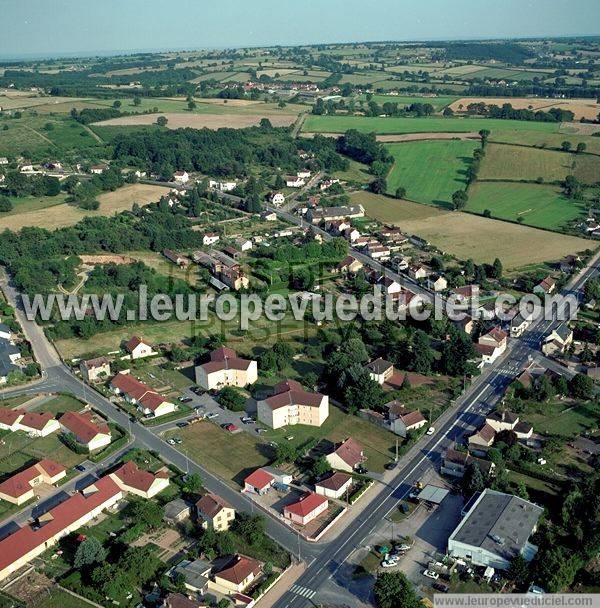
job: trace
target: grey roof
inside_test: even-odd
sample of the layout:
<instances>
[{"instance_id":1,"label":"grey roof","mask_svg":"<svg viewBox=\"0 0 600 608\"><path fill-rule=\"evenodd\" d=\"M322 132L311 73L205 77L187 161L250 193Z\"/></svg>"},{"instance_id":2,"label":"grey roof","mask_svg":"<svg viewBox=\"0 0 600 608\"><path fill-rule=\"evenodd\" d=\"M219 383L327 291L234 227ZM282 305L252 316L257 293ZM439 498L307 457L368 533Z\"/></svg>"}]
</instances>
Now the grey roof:
<instances>
[{"instance_id":1,"label":"grey roof","mask_svg":"<svg viewBox=\"0 0 600 608\"><path fill-rule=\"evenodd\" d=\"M473 546L480 547L509 561L524 549L543 511L541 507L518 497L508 494L486 489L450 537L451 540Z\"/></svg>"},{"instance_id":2,"label":"grey roof","mask_svg":"<svg viewBox=\"0 0 600 608\"><path fill-rule=\"evenodd\" d=\"M391 362L387 361L380 357L365 365L366 369L367 368L371 371L376 374L382 374L394 365Z\"/></svg>"},{"instance_id":3,"label":"grey roof","mask_svg":"<svg viewBox=\"0 0 600 608\"><path fill-rule=\"evenodd\" d=\"M189 515L191 508L191 504L180 498L178 498L167 503L164 508L165 517L168 519L174 519L178 517L183 512L187 510Z\"/></svg>"},{"instance_id":4,"label":"grey roof","mask_svg":"<svg viewBox=\"0 0 600 608\"><path fill-rule=\"evenodd\" d=\"M13 364L10 358L10 355L20 354L20 349L16 346L4 339L0 339L0 377L6 377L9 373L18 369L18 367Z\"/></svg>"},{"instance_id":5,"label":"grey roof","mask_svg":"<svg viewBox=\"0 0 600 608\"><path fill-rule=\"evenodd\" d=\"M571 335L571 330L566 323L563 323L554 330L557 335L564 341Z\"/></svg>"},{"instance_id":6,"label":"grey roof","mask_svg":"<svg viewBox=\"0 0 600 608\"><path fill-rule=\"evenodd\" d=\"M9 325L3 324L5 323L0 323L0 331L1 333L12 334L12 332L8 326Z\"/></svg>"},{"instance_id":7,"label":"grey roof","mask_svg":"<svg viewBox=\"0 0 600 608\"><path fill-rule=\"evenodd\" d=\"M212 567L210 563L198 559L193 561L185 560L179 563L174 569L174 573L183 575L187 584L196 589L204 589L208 583L210 571L211 571Z\"/></svg>"},{"instance_id":8,"label":"grey roof","mask_svg":"<svg viewBox=\"0 0 600 608\"><path fill-rule=\"evenodd\" d=\"M449 490L447 489L432 485L426 485L421 492L417 495L418 500L422 500L428 502L436 504L440 504L449 493Z\"/></svg>"}]
</instances>

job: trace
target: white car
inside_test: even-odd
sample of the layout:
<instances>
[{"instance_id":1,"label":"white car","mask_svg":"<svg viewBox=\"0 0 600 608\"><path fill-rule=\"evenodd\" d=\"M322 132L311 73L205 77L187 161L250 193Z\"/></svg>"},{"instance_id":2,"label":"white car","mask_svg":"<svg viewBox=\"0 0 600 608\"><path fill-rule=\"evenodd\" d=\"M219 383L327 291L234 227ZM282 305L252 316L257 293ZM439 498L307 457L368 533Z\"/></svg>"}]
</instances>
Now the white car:
<instances>
[{"instance_id":1,"label":"white car","mask_svg":"<svg viewBox=\"0 0 600 608\"><path fill-rule=\"evenodd\" d=\"M430 426L426 432L426 435L430 436L434 434L435 432L435 427L431 426L431 428Z\"/></svg>"},{"instance_id":2,"label":"white car","mask_svg":"<svg viewBox=\"0 0 600 608\"><path fill-rule=\"evenodd\" d=\"M169 438L167 441L168 444L170 445L174 445L176 443L174 439L173 438Z\"/></svg>"},{"instance_id":3,"label":"white car","mask_svg":"<svg viewBox=\"0 0 600 608\"><path fill-rule=\"evenodd\" d=\"M397 547L398 552L399 551L407 551L411 549L412 545L406 544L402 544Z\"/></svg>"},{"instance_id":4,"label":"white car","mask_svg":"<svg viewBox=\"0 0 600 608\"><path fill-rule=\"evenodd\" d=\"M399 563L396 561L385 560L381 562L381 566L384 568L390 568L395 566Z\"/></svg>"},{"instance_id":5,"label":"white car","mask_svg":"<svg viewBox=\"0 0 600 608\"><path fill-rule=\"evenodd\" d=\"M439 575L437 572L430 570L426 570L422 572L424 576L429 578L435 580L439 579Z\"/></svg>"},{"instance_id":6,"label":"white car","mask_svg":"<svg viewBox=\"0 0 600 608\"><path fill-rule=\"evenodd\" d=\"M213 419L219 416L219 413L217 412L212 412L208 414L207 413L206 418L211 419Z\"/></svg>"}]
</instances>

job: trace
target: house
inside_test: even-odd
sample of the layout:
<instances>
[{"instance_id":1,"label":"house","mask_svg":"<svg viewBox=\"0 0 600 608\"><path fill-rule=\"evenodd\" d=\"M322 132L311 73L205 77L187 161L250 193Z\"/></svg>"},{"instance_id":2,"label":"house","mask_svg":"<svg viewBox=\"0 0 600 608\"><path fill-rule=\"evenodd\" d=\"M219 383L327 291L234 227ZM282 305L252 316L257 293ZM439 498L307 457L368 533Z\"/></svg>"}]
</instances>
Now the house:
<instances>
[{"instance_id":1,"label":"house","mask_svg":"<svg viewBox=\"0 0 600 608\"><path fill-rule=\"evenodd\" d=\"M344 471L351 473L359 468L362 463L366 460L363 453L362 447L352 438L348 438L336 445L332 451L324 457L333 469Z\"/></svg>"},{"instance_id":2,"label":"house","mask_svg":"<svg viewBox=\"0 0 600 608\"><path fill-rule=\"evenodd\" d=\"M352 206L328 207L315 208L307 213L308 219L314 224L334 220L340 220L364 217L365 213L364 207L361 205L356 205Z\"/></svg>"},{"instance_id":3,"label":"house","mask_svg":"<svg viewBox=\"0 0 600 608\"><path fill-rule=\"evenodd\" d=\"M8 158L6 157L0 157L0 165L8 165L9 163Z\"/></svg>"},{"instance_id":4,"label":"house","mask_svg":"<svg viewBox=\"0 0 600 608\"><path fill-rule=\"evenodd\" d=\"M409 432L413 432L421 428L426 425L428 421L419 410L410 411L406 411L403 405L400 407L394 406L388 407L388 426L394 433L402 437L406 437Z\"/></svg>"},{"instance_id":5,"label":"house","mask_svg":"<svg viewBox=\"0 0 600 608\"><path fill-rule=\"evenodd\" d=\"M293 476L289 473L275 467L270 466L266 466L261 469L266 472L274 478L274 484L289 486L293 481Z\"/></svg>"},{"instance_id":6,"label":"house","mask_svg":"<svg viewBox=\"0 0 600 608\"><path fill-rule=\"evenodd\" d=\"M522 498L485 488L448 539L448 554L453 557L469 560L474 566L491 567L497 570L507 570L511 562L517 555L521 555L529 563L537 553L537 547L529 542L529 538L535 533L538 521L543 512L541 507Z\"/></svg>"},{"instance_id":7,"label":"house","mask_svg":"<svg viewBox=\"0 0 600 608\"><path fill-rule=\"evenodd\" d=\"M235 247L238 251L243 252L251 250L253 246L252 240L247 238L241 237L235 238Z\"/></svg>"},{"instance_id":8,"label":"house","mask_svg":"<svg viewBox=\"0 0 600 608\"><path fill-rule=\"evenodd\" d=\"M446 290L448 285L447 280L442 276L438 274L432 276L427 279L427 286L432 290L436 292L440 292Z\"/></svg>"},{"instance_id":9,"label":"house","mask_svg":"<svg viewBox=\"0 0 600 608\"><path fill-rule=\"evenodd\" d=\"M328 500L325 496L312 492L308 492L301 497L298 501L284 506L283 514L285 518L296 524L304 526L328 509Z\"/></svg>"},{"instance_id":10,"label":"house","mask_svg":"<svg viewBox=\"0 0 600 608\"><path fill-rule=\"evenodd\" d=\"M455 321L456 326L457 326L463 331L471 336L475 329L475 322L472 317L467 315L462 319Z\"/></svg>"},{"instance_id":11,"label":"house","mask_svg":"<svg viewBox=\"0 0 600 608\"><path fill-rule=\"evenodd\" d=\"M192 560L184 559L169 571L171 578L182 577L186 590L203 595L209 589L210 576L212 568L210 563L200 559Z\"/></svg>"},{"instance_id":12,"label":"house","mask_svg":"<svg viewBox=\"0 0 600 608\"><path fill-rule=\"evenodd\" d=\"M424 279L428 276L429 272L425 266L418 264L414 264L409 266L408 271L409 276L414 280L419 280Z\"/></svg>"},{"instance_id":13,"label":"house","mask_svg":"<svg viewBox=\"0 0 600 608\"><path fill-rule=\"evenodd\" d=\"M8 325L4 324L5 323L0 323L0 339L3 340L10 341L12 338L12 332Z\"/></svg>"},{"instance_id":14,"label":"house","mask_svg":"<svg viewBox=\"0 0 600 608\"><path fill-rule=\"evenodd\" d=\"M11 476L0 484L0 499L5 500L13 504L20 505L31 500L35 497L35 488L41 484L54 485L66 476L66 468L54 461L49 459L44 459L22 471Z\"/></svg>"},{"instance_id":15,"label":"house","mask_svg":"<svg viewBox=\"0 0 600 608\"><path fill-rule=\"evenodd\" d=\"M368 256L375 260L379 260L384 261L389 260L391 252L388 246L382 245L378 243L374 244L370 243L367 246L365 251Z\"/></svg>"},{"instance_id":16,"label":"house","mask_svg":"<svg viewBox=\"0 0 600 608\"><path fill-rule=\"evenodd\" d=\"M459 303L459 305L463 304L467 304L474 300L478 298L480 289L478 285L466 285L464 286L457 287L452 290L450 295L456 298Z\"/></svg>"},{"instance_id":17,"label":"house","mask_svg":"<svg viewBox=\"0 0 600 608\"><path fill-rule=\"evenodd\" d=\"M110 361L105 357L99 357L94 359L85 360L81 362L79 368L83 379L90 383L101 381L107 378L111 374Z\"/></svg>"},{"instance_id":18,"label":"house","mask_svg":"<svg viewBox=\"0 0 600 608\"><path fill-rule=\"evenodd\" d=\"M185 595L180 593L168 593L164 600L163 608L208 608L208 605L204 600L192 599Z\"/></svg>"},{"instance_id":19,"label":"house","mask_svg":"<svg viewBox=\"0 0 600 608\"><path fill-rule=\"evenodd\" d=\"M276 221L277 219L277 214L274 212L264 211L266 212L261 213L261 218L265 221ZM282 204L285 200L285 198L283 198L283 200L278 204Z\"/></svg>"},{"instance_id":20,"label":"house","mask_svg":"<svg viewBox=\"0 0 600 608\"><path fill-rule=\"evenodd\" d=\"M567 323L563 323L544 336L541 349L544 355L550 356L558 354L563 354L572 343L573 341L573 331L568 327Z\"/></svg>"},{"instance_id":21,"label":"house","mask_svg":"<svg viewBox=\"0 0 600 608\"><path fill-rule=\"evenodd\" d=\"M491 447L494 441L496 432L493 427L486 423L472 435L468 439L469 448L472 448L476 451L481 452L485 452L487 448Z\"/></svg>"},{"instance_id":22,"label":"house","mask_svg":"<svg viewBox=\"0 0 600 608\"><path fill-rule=\"evenodd\" d=\"M349 489L352 484L352 477L346 473L336 471L333 472L325 478L315 483L315 490L316 494L324 496L328 498L338 499L344 495Z\"/></svg>"},{"instance_id":23,"label":"house","mask_svg":"<svg viewBox=\"0 0 600 608\"><path fill-rule=\"evenodd\" d=\"M476 343L475 346L475 350L479 357L479 367L483 367L485 365L492 364L500 355L500 350L488 344L484 344Z\"/></svg>"},{"instance_id":24,"label":"house","mask_svg":"<svg viewBox=\"0 0 600 608\"><path fill-rule=\"evenodd\" d=\"M107 166L102 164L97 164L99 165L94 165L90 166L90 173L98 175L103 173L108 167Z\"/></svg>"},{"instance_id":25,"label":"house","mask_svg":"<svg viewBox=\"0 0 600 608\"><path fill-rule=\"evenodd\" d=\"M252 558L242 555L236 555L222 569L214 574L215 589L227 593L242 593L256 580L262 575L263 563Z\"/></svg>"},{"instance_id":26,"label":"house","mask_svg":"<svg viewBox=\"0 0 600 608\"><path fill-rule=\"evenodd\" d=\"M202 241L204 246L208 246L212 245L216 243L220 240L220 237L218 233L212 232L208 232L203 235L203 239Z\"/></svg>"},{"instance_id":27,"label":"house","mask_svg":"<svg viewBox=\"0 0 600 608\"><path fill-rule=\"evenodd\" d=\"M488 344L500 350L500 353L502 353L506 350L508 337L506 333L498 327L494 327L484 335L480 336L479 341L478 339L479 344Z\"/></svg>"},{"instance_id":28,"label":"house","mask_svg":"<svg viewBox=\"0 0 600 608\"><path fill-rule=\"evenodd\" d=\"M370 378L379 384L382 385L394 375L394 365L380 357L365 365L365 368L369 373Z\"/></svg>"},{"instance_id":29,"label":"house","mask_svg":"<svg viewBox=\"0 0 600 608\"><path fill-rule=\"evenodd\" d=\"M293 176L288 174L285 178L286 186L290 188L300 188L306 184L306 180L302 178L298 175Z\"/></svg>"},{"instance_id":30,"label":"house","mask_svg":"<svg viewBox=\"0 0 600 608\"><path fill-rule=\"evenodd\" d=\"M72 434L77 442L91 452L102 448L110 444L111 440L111 431L107 424L103 421L97 422L90 412L81 413L70 411L64 413L59 420L60 427L63 432Z\"/></svg>"},{"instance_id":31,"label":"house","mask_svg":"<svg viewBox=\"0 0 600 608\"><path fill-rule=\"evenodd\" d=\"M130 460L109 475L119 487L123 491L148 499L155 496L169 486L169 478L167 473L161 472L154 474L138 467L134 460Z\"/></svg>"},{"instance_id":32,"label":"house","mask_svg":"<svg viewBox=\"0 0 600 608\"><path fill-rule=\"evenodd\" d=\"M22 173L30 173L35 171L34 166L30 163L25 163L19 166L19 171Z\"/></svg>"},{"instance_id":33,"label":"house","mask_svg":"<svg viewBox=\"0 0 600 608\"><path fill-rule=\"evenodd\" d=\"M196 383L207 390L214 390L219 389L225 386L233 386L241 388L245 387L256 382L258 378L257 363L255 360L244 359L238 356L234 350L225 347L221 347L210 353L210 360L195 367L195 375Z\"/></svg>"},{"instance_id":34,"label":"house","mask_svg":"<svg viewBox=\"0 0 600 608\"><path fill-rule=\"evenodd\" d=\"M530 424L520 421L518 414L504 410L495 410L486 416L486 424L492 427L497 433L506 430L513 431L519 440L526 440L530 439L533 433L533 428Z\"/></svg>"},{"instance_id":35,"label":"house","mask_svg":"<svg viewBox=\"0 0 600 608\"><path fill-rule=\"evenodd\" d=\"M72 495L61 503L47 512L38 516L33 524L27 523L0 540L0 580L6 579L10 575L56 544L60 539L83 526L99 515L104 510L114 505L124 497L122 491L110 477L106 476L96 481L82 490Z\"/></svg>"},{"instance_id":36,"label":"house","mask_svg":"<svg viewBox=\"0 0 600 608\"><path fill-rule=\"evenodd\" d=\"M234 190L237 186L237 182L233 181L221 181L209 180L209 188L218 190L222 192L230 192Z\"/></svg>"},{"instance_id":37,"label":"house","mask_svg":"<svg viewBox=\"0 0 600 608\"><path fill-rule=\"evenodd\" d=\"M18 424L18 430L22 430L26 432L31 436L41 437L45 437L50 434L59 430L60 426L59 422L55 419L52 413L46 412L41 413L35 412L23 412L23 415Z\"/></svg>"},{"instance_id":38,"label":"house","mask_svg":"<svg viewBox=\"0 0 600 608\"><path fill-rule=\"evenodd\" d=\"M16 409L12 409L4 407L0 407L0 430L7 430L13 432L19 430L19 422L22 418L25 413L25 410Z\"/></svg>"},{"instance_id":39,"label":"house","mask_svg":"<svg viewBox=\"0 0 600 608\"><path fill-rule=\"evenodd\" d=\"M531 323L531 320L527 318L520 312L511 319L510 330L510 337L520 337L527 329Z\"/></svg>"},{"instance_id":40,"label":"house","mask_svg":"<svg viewBox=\"0 0 600 608\"><path fill-rule=\"evenodd\" d=\"M271 488L275 481L275 477L262 468L258 468L244 479L244 492L253 492L260 495L264 494Z\"/></svg>"},{"instance_id":41,"label":"house","mask_svg":"<svg viewBox=\"0 0 600 608\"><path fill-rule=\"evenodd\" d=\"M13 364L21 358L21 353L18 347L14 345L9 341L5 339L0 339L0 384L6 383L10 374L20 368Z\"/></svg>"},{"instance_id":42,"label":"house","mask_svg":"<svg viewBox=\"0 0 600 608\"><path fill-rule=\"evenodd\" d=\"M340 183L340 179L326 179L322 181L321 181L319 185L320 191L324 191L330 188L333 184Z\"/></svg>"},{"instance_id":43,"label":"house","mask_svg":"<svg viewBox=\"0 0 600 608\"><path fill-rule=\"evenodd\" d=\"M211 493L207 493L196 502L196 512L198 521L203 529L213 528L217 532L228 530L231 523L235 518L235 510L230 504L218 495Z\"/></svg>"},{"instance_id":44,"label":"house","mask_svg":"<svg viewBox=\"0 0 600 608\"><path fill-rule=\"evenodd\" d=\"M157 417L171 413L176 410L176 406L172 403L166 400L158 393L145 385L130 374L121 372L111 379L110 385L111 389L117 394L123 395L126 401L135 405L146 416Z\"/></svg>"},{"instance_id":45,"label":"house","mask_svg":"<svg viewBox=\"0 0 600 608\"><path fill-rule=\"evenodd\" d=\"M175 524L189 518L191 514L191 504L180 498L177 498L165 504L164 508L165 520L170 523Z\"/></svg>"},{"instance_id":46,"label":"house","mask_svg":"<svg viewBox=\"0 0 600 608\"><path fill-rule=\"evenodd\" d=\"M483 474L488 477L492 474L495 467L494 463L488 460L477 458L466 452L459 451L453 448L448 448L443 457L441 468L441 473L454 477L462 479L467 469L471 465L477 465Z\"/></svg>"},{"instance_id":47,"label":"house","mask_svg":"<svg viewBox=\"0 0 600 608\"><path fill-rule=\"evenodd\" d=\"M297 172L297 177L301 178L302 179L309 179L311 176L311 171L306 170L302 170Z\"/></svg>"},{"instance_id":48,"label":"house","mask_svg":"<svg viewBox=\"0 0 600 608\"><path fill-rule=\"evenodd\" d=\"M279 206L285 203L285 197L283 193L279 192L272 192L271 194L270 192L268 199L270 203L276 206Z\"/></svg>"},{"instance_id":49,"label":"house","mask_svg":"<svg viewBox=\"0 0 600 608\"><path fill-rule=\"evenodd\" d=\"M391 295L399 293L402 291L402 287L400 283L388 276L384 276L379 282L379 284L383 292L387 295Z\"/></svg>"},{"instance_id":50,"label":"house","mask_svg":"<svg viewBox=\"0 0 600 608\"><path fill-rule=\"evenodd\" d=\"M532 289L534 293L542 295L546 294L550 294L554 292L556 288L556 282L551 276L547 276L538 284Z\"/></svg>"},{"instance_id":51,"label":"house","mask_svg":"<svg viewBox=\"0 0 600 608\"><path fill-rule=\"evenodd\" d=\"M176 171L173 175L173 181L179 184L184 184L188 182L190 178L189 179L189 174L185 171Z\"/></svg>"},{"instance_id":52,"label":"house","mask_svg":"<svg viewBox=\"0 0 600 608\"><path fill-rule=\"evenodd\" d=\"M284 426L301 424L320 427L329 415L329 396L318 393L307 392L296 380L285 380L274 386L273 395L257 402L257 409L259 421L274 429L280 428Z\"/></svg>"},{"instance_id":53,"label":"house","mask_svg":"<svg viewBox=\"0 0 600 608\"><path fill-rule=\"evenodd\" d=\"M133 360L147 357L152 356L157 354L148 343L145 342L141 337L137 336L133 336L130 340L125 343L125 349L130 355L131 360Z\"/></svg>"},{"instance_id":54,"label":"house","mask_svg":"<svg viewBox=\"0 0 600 608\"><path fill-rule=\"evenodd\" d=\"M190 264L190 260L186 257L179 253L173 251L169 249L164 249L163 252L164 257L178 266L182 267L186 267Z\"/></svg>"},{"instance_id":55,"label":"house","mask_svg":"<svg viewBox=\"0 0 600 608\"><path fill-rule=\"evenodd\" d=\"M334 268L334 272L338 273L347 274L356 274L359 270L363 268L363 264L353 256L350 255L345 258Z\"/></svg>"},{"instance_id":56,"label":"house","mask_svg":"<svg viewBox=\"0 0 600 608\"><path fill-rule=\"evenodd\" d=\"M249 279L244 274L239 266L235 268L223 269L219 275L220 280L233 290L238 291L241 289L247 289L249 286Z\"/></svg>"}]
</instances>

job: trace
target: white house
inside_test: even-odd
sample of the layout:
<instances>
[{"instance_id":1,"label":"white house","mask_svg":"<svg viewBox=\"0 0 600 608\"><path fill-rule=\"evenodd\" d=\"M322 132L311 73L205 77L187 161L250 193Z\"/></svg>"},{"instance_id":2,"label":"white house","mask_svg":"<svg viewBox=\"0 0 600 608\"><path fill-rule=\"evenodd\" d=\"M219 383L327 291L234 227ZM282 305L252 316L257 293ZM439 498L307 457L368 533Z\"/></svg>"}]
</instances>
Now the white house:
<instances>
[{"instance_id":1,"label":"white house","mask_svg":"<svg viewBox=\"0 0 600 608\"><path fill-rule=\"evenodd\" d=\"M212 232L208 232L203 235L203 241L202 241L204 246L208 246L212 245L216 243L220 240L220 238L219 234Z\"/></svg>"},{"instance_id":2,"label":"white house","mask_svg":"<svg viewBox=\"0 0 600 608\"><path fill-rule=\"evenodd\" d=\"M295 176L293 176L289 175L285 177L286 186L292 188L299 188L305 185L306 181L302 178L297 175Z\"/></svg>"},{"instance_id":3,"label":"white house","mask_svg":"<svg viewBox=\"0 0 600 608\"><path fill-rule=\"evenodd\" d=\"M188 182L190 178L189 179L189 174L185 171L176 171L173 175L173 181L180 184L184 184Z\"/></svg>"},{"instance_id":4,"label":"white house","mask_svg":"<svg viewBox=\"0 0 600 608\"><path fill-rule=\"evenodd\" d=\"M327 498L338 499L344 495L349 489L352 484L352 478L349 474L337 471L335 471L325 478L315 483L315 492L320 495L327 497Z\"/></svg>"},{"instance_id":5,"label":"white house","mask_svg":"<svg viewBox=\"0 0 600 608\"><path fill-rule=\"evenodd\" d=\"M132 360L139 359L151 356L157 354L148 343L145 342L141 337L137 336L133 336L125 345L126 350L128 351Z\"/></svg>"}]
</instances>

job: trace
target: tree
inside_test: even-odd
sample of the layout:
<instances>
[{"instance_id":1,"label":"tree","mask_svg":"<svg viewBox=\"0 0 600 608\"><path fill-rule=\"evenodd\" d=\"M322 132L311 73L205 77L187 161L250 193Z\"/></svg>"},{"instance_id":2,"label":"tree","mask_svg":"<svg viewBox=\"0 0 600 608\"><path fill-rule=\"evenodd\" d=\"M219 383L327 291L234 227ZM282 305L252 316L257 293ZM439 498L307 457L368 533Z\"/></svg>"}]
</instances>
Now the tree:
<instances>
[{"instance_id":1,"label":"tree","mask_svg":"<svg viewBox=\"0 0 600 608\"><path fill-rule=\"evenodd\" d=\"M514 582L517 587L525 587L529 578L529 565L522 555L518 553L511 561L507 574L508 578Z\"/></svg>"},{"instance_id":2,"label":"tree","mask_svg":"<svg viewBox=\"0 0 600 608\"><path fill-rule=\"evenodd\" d=\"M379 573L373 589L376 605L380 608L419 608L421 603L414 590L413 586L402 572Z\"/></svg>"},{"instance_id":3,"label":"tree","mask_svg":"<svg viewBox=\"0 0 600 608\"><path fill-rule=\"evenodd\" d=\"M315 478L319 478L332 470L330 465L325 456L320 456L313 464L312 469L312 473Z\"/></svg>"},{"instance_id":4,"label":"tree","mask_svg":"<svg viewBox=\"0 0 600 608\"><path fill-rule=\"evenodd\" d=\"M275 178L274 185L275 190L279 190L285 187L286 183L283 177L280 173L278 173Z\"/></svg>"},{"instance_id":5,"label":"tree","mask_svg":"<svg viewBox=\"0 0 600 608\"><path fill-rule=\"evenodd\" d=\"M158 116L156 120L156 124L161 127L165 127L167 125L168 121L168 119L164 116Z\"/></svg>"},{"instance_id":6,"label":"tree","mask_svg":"<svg viewBox=\"0 0 600 608\"><path fill-rule=\"evenodd\" d=\"M412 358L411 367L414 372L426 375L431 372L433 363L435 358L433 349L430 346L429 336L423 330L417 330L412 341Z\"/></svg>"},{"instance_id":7,"label":"tree","mask_svg":"<svg viewBox=\"0 0 600 608\"><path fill-rule=\"evenodd\" d=\"M8 197L4 196L0 196L0 212L8 212L12 210L13 206L11 201Z\"/></svg>"},{"instance_id":8,"label":"tree","mask_svg":"<svg viewBox=\"0 0 600 608\"><path fill-rule=\"evenodd\" d=\"M215 548L219 556L224 556L233 554L236 550L236 542L234 537L230 531L225 531L217 533L216 538Z\"/></svg>"},{"instance_id":9,"label":"tree","mask_svg":"<svg viewBox=\"0 0 600 608\"><path fill-rule=\"evenodd\" d=\"M503 266L501 261L498 257L494 261L492 266L493 270L493 277L499 279L503 278L502 277L503 271Z\"/></svg>"},{"instance_id":10,"label":"tree","mask_svg":"<svg viewBox=\"0 0 600 608\"><path fill-rule=\"evenodd\" d=\"M571 379L568 384L570 395L575 398L587 400L593 396L594 390L594 382L589 376L579 373Z\"/></svg>"},{"instance_id":11,"label":"tree","mask_svg":"<svg viewBox=\"0 0 600 608\"><path fill-rule=\"evenodd\" d=\"M371 183L369 187L372 192L378 194L382 194L386 192L387 188L387 183L386 179L382 177L379 177Z\"/></svg>"},{"instance_id":12,"label":"tree","mask_svg":"<svg viewBox=\"0 0 600 608\"><path fill-rule=\"evenodd\" d=\"M196 102L192 100L190 100L187 105L189 111L193 111L197 106Z\"/></svg>"},{"instance_id":13,"label":"tree","mask_svg":"<svg viewBox=\"0 0 600 608\"><path fill-rule=\"evenodd\" d=\"M587 145L585 142L581 142L577 144L576 149L576 153L580 153L585 152L586 148L587 150Z\"/></svg>"},{"instance_id":14,"label":"tree","mask_svg":"<svg viewBox=\"0 0 600 608\"><path fill-rule=\"evenodd\" d=\"M454 210L459 210L465 207L468 200L468 196L465 190L456 190L452 195L452 205Z\"/></svg>"},{"instance_id":15,"label":"tree","mask_svg":"<svg viewBox=\"0 0 600 608\"><path fill-rule=\"evenodd\" d=\"M106 558L107 552L100 541L96 538L92 536L80 543L75 553L73 564L75 568L80 569L84 567L88 567L93 564L98 563L102 563Z\"/></svg>"},{"instance_id":16,"label":"tree","mask_svg":"<svg viewBox=\"0 0 600 608\"><path fill-rule=\"evenodd\" d=\"M240 412L244 411L246 401L246 397L235 388L231 386L225 386L219 394L218 399L219 403L224 407L232 411Z\"/></svg>"},{"instance_id":17,"label":"tree","mask_svg":"<svg viewBox=\"0 0 600 608\"><path fill-rule=\"evenodd\" d=\"M482 129L478 132L481 138L481 142L483 148L485 146L490 135L490 130L486 129Z\"/></svg>"},{"instance_id":18,"label":"tree","mask_svg":"<svg viewBox=\"0 0 600 608\"><path fill-rule=\"evenodd\" d=\"M395 192L395 197L399 199L401 199L405 198L406 194L406 188L401 186L397 188Z\"/></svg>"},{"instance_id":19,"label":"tree","mask_svg":"<svg viewBox=\"0 0 600 608\"><path fill-rule=\"evenodd\" d=\"M444 117L450 117L454 116L454 112L450 106L446 106L448 107L444 108L443 113L442 113Z\"/></svg>"},{"instance_id":20,"label":"tree","mask_svg":"<svg viewBox=\"0 0 600 608\"><path fill-rule=\"evenodd\" d=\"M189 474L185 477L184 484L182 487L183 492L187 494L194 495L199 494L203 487L203 482L201 476L196 473L192 473L194 474Z\"/></svg>"},{"instance_id":21,"label":"tree","mask_svg":"<svg viewBox=\"0 0 600 608\"><path fill-rule=\"evenodd\" d=\"M140 97L136 95L133 99L133 105L136 106L136 107L141 105L141 99Z\"/></svg>"},{"instance_id":22,"label":"tree","mask_svg":"<svg viewBox=\"0 0 600 608\"><path fill-rule=\"evenodd\" d=\"M113 108L118 109L121 107L122 103L120 100L115 100L113 103Z\"/></svg>"},{"instance_id":23,"label":"tree","mask_svg":"<svg viewBox=\"0 0 600 608\"><path fill-rule=\"evenodd\" d=\"M484 490L486 486L486 480L484 475L479 466L475 463L470 463L466 469L462 481L462 485L463 491L466 496L470 496L477 492L480 492Z\"/></svg>"},{"instance_id":24,"label":"tree","mask_svg":"<svg viewBox=\"0 0 600 608\"><path fill-rule=\"evenodd\" d=\"M155 529L161 526L164 518L164 509L162 506L155 502L147 500L137 500L130 502L126 509L126 513L134 522L146 524L150 529Z\"/></svg>"},{"instance_id":25,"label":"tree","mask_svg":"<svg viewBox=\"0 0 600 608\"><path fill-rule=\"evenodd\" d=\"M561 143L561 150L567 152L571 150L572 146L571 142L566 140Z\"/></svg>"}]
</instances>

